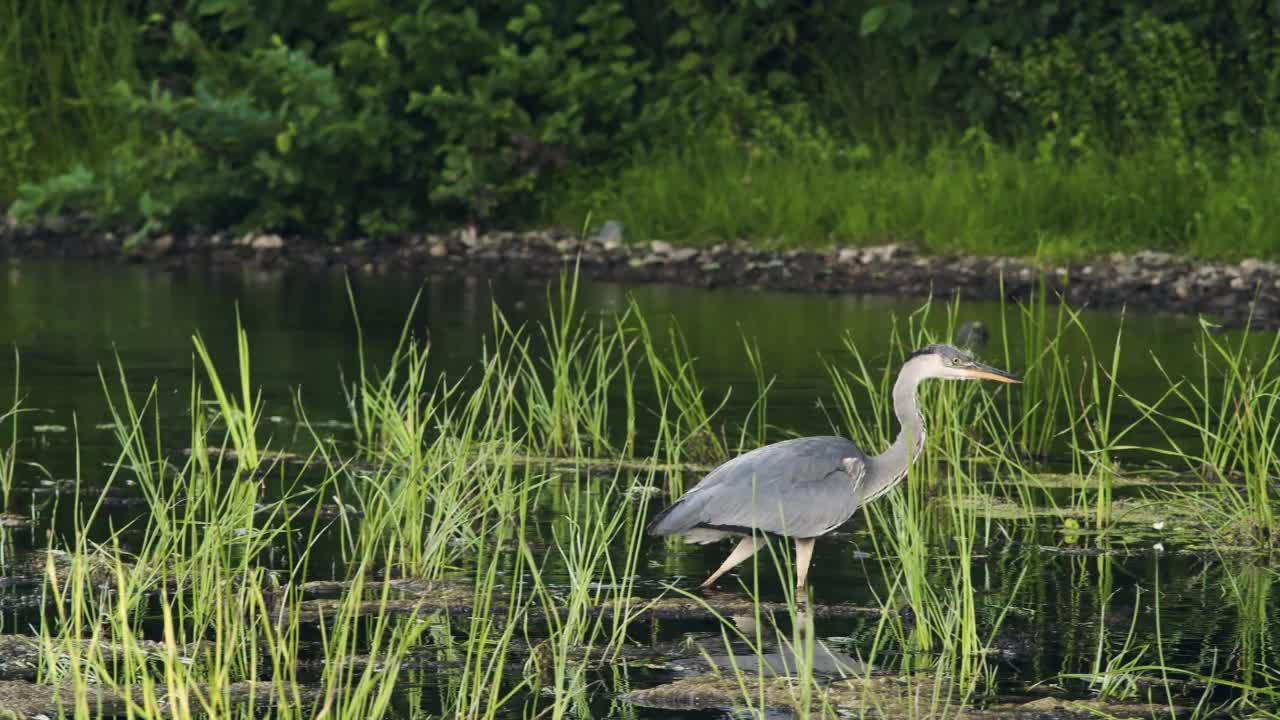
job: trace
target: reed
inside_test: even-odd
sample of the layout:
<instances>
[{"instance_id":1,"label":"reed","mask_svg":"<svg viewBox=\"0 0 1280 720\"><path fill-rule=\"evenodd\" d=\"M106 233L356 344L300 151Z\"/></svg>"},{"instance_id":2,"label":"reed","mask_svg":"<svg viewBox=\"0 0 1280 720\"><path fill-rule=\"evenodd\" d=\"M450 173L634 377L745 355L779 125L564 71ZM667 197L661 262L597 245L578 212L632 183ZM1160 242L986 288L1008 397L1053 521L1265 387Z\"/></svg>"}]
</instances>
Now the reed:
<instances>
[{"instance_id":1,"label":"reed","mask_svg":"<svg viewBox=\"0 0 1280 720\"><path fill-rule=\"evenodd\" d=\"M20 387L21 369L21 358L15 346L14 353L13 399L9 408L0 414L0 430L8 425L8 448L0 448L0 512L6 512L10 505L18 453L18 446L20 433L19 416L22 410L22 400Z\"/></svg>"},{"instance_id":2,"label":"reed","mask_svg":"<svg viewBox=\"0 0 1280 720\"><path fill-rule=\"evenodd\" d=\"M585 716L594 711L602 681L628 683L623 650L638 641L635 629L666 595L694 599L677 585L658 586L644 577L688 574L690 558L671 551L656 558L643 531L650 504L706 466L687 463L708 448L749 447L786 431L768 424L770 380L751 341L743 344L755 396L737 418L710 402L679 330L658 333L635 303L615 317L586 323L571 278L565 278L548 322L530 332L496 315L493 333L479 362L461 377L446 378L432 366L432 349L405 329L384 367L360 359L359 376L343 390L357 431L350 443L332 442L311 423L299 394L293 400L299 427L285 459L258 439L262 402L252 383L248 336L237 330L237 390L224 388L207 347L197 337L186 413L162 415L159 385L131 387L121 366L99 373L119 448L100 493L75 492L71 512L55 513L47 539L40 681L70 688L78 712L90 713L101 689L121 694L135 717L249 716L264 702L279 716L377 717L389 715L398 681L416 674L440 689L443 712L465 718ZM1037 349L1030 401L971 383L936 383L926 389L927 451L900 486L854 518L871 543L870 586L878 611L857 623L856 653L870 667L895 673L916 689L893 701L919 717L946 717L986 701L1004 677L991 652L996 636L1025 593L1031 560L1008 549L1043 542L1042 518L1083 517L1116 539L1125 525L1114 490L1123 463L1154 454L1201 474L1197 492L1142 491L1141 498L1224 519L1254 546L1270 543L1277 439L1273 409L1280 340L1225 336L1203 330L1201 378L1172 378L1157 399L1139 399L1115 383L1127 341L1121 333L1104 352L1074 308L1049 310L1040 300L1009 311L1000 346L1009 361ZM1178 677L1214 677L1249 709L1273 701L1280 684L1264 666L1267 605L1275 574L1245 567L1227 580L1239 620L1240 662L1231 668L1174 667L1178 628L1142 626L1136 613L1122 634L1099 632L1076 648L1087 662L1063 668L1062 676L1107 698L1137 698L1153 676L1169 689ZM892 324L887 348L867 348L846 337L844 357L827 363L836 393L828 406L833 424L872 452L888 444L897 428L888 399L900 362L910 349L955 335L961 305L934 301ZM728 648L788 646L795 666L785 699L802 717L842 714L813 665L817 636L809 598L792 594L790 547L773 542L739 574L750 598L771 597L780 583L786 611L771 618L756 606L752 631L718 617L711 633ZM1047 491L1034 486L1037 448L1061 446L1074 457L1070 504L1045 508ZM1102 626L1116 582L1109 555L1089 574L1082 558L1072 592L1103 599L1096 616ZM461 618L393 589L406 579L461 597L470 610ZM118 525L105 504L106 489L135 485L146 511ZM761 711L768 705L761 670L727 671L745 706ZM164 446L162 430L174 421L190 423L186 453ZM985 555L999 555L1006 579L994 590L977 574ZM1150 449L1132 440L1137 428L1163 427L1169 447ZM321 579L341 584L338 599L317 604L306 582ZM998 517L989 501L1004 492L1019 499L1020 517ZM1041 322L1048 326L1028 345L1021 335ZM868 715L888 709L882 697L861 708ZM1068 342L1084 350L1079 361L1065 357ZM1137 410L1136 419L1118 420L1126 402ZM644 412L656 421L651 435L641 431ZM1148 696L1167 706L1171 694Z\"/></svg>"}]
</instances>

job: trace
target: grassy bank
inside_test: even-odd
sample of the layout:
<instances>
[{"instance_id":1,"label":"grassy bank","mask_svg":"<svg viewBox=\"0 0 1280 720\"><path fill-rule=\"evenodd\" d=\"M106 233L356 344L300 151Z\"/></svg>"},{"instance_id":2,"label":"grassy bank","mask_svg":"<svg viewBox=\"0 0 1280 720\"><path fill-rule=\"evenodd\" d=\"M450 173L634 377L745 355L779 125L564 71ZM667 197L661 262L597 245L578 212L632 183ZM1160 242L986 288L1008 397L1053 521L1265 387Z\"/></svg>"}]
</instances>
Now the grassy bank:
<instances>
[{"instance_id":1,"label":"grassy bank","mask_svg":"<svg viewBox=\"0 0 1280 720\"><path fill-rule=\"evenodd\" d=\"M706 136L637 153L615 173L566 182L546 205L547 218L572 226L608 218L620 219L635 240L663 239L693 246L741 239L772 250L901 242L917 244L932 252L1071 258L1117 252L1152 250L1210 258L1280 257L1280 211L1271 200L1280 190L1280 182L1270 168L1280 156L1280 146L1268 141L1250 153L1204 157L1158 146L1135 149L1124 154L1086 153L1068 157L1038 154L1036 147L1008 147L976 134L938 138L926 152L880 146L837 146L826 152L779 153L741 143L725 143Z\"/></svg>"},{"instance_id":2,"label":"grassy bank","mask_svg":"<svg viewBox=\"0 0 1280 720\"><path fill-rule=\"evenodd\" d=\"M1280 256L1272 202L1280 97L1280 34L1271 32L1273 8L1260 0L1211 7L1188 0L1151 8L1047 4L1025 12L941 2L850 3L819 7L793 0L730 6L694 2L658 14L639 3L578 0L549 9L519 0L500 0L478 12L465 3L446 4L427 14L397 3L310 2L299 13L243 1L170 5L8 0L0 4L0 200L21 223L45 216L82 215L132 241L169 232L268 231L352 241L471 224L508 227L622 218L637 238L703 243L730 237L780 247L912 241L932 250L1068 256L1088 252L1152 248L1209 257Z\"/></svg>"}]
</instances>

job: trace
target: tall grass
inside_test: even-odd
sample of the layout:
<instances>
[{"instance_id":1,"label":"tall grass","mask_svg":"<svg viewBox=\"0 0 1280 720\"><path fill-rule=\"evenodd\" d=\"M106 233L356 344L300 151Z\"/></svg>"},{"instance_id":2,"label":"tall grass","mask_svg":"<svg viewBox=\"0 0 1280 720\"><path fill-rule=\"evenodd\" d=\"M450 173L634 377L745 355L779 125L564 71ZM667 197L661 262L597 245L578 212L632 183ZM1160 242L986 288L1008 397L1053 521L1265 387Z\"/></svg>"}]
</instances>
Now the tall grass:
<instances>
[{"instance_id":1,"label":"tall grass","mask_svg":"<svg viewBox=\"0 0 1280 720\"><path fill-rule=\"evenodd\" d=\"M1071 158L1041 157L1033 147L1009 147L995 143L978 131L964 135L932 137L925 151L879 143L841 147L829 152L763 152L747 143L698 136L638 153L604 181L594 174L548 202L551 217L575 227L584 216L621 219L635 240L660 238L695 244L710 244L744 238L761 247L784 248L917 241L931 251L1064 258L1152 248L1218 258L1280 255L1275 232L1280 220L1267 200L1280 190L1274 177L1264 171L1280 151L1274 142L1260 143L1253 154L1222 160L1187 158L1186 151L1157 146L1139 147L1120 157L1094 152Z\"/></svg>"},{"instance_id":2,"label":"tall grass","mask_svg":"<svg viewBox=\"0 0 1280 720\"><path fill-rule=\"evenodd\" d=\"M37 180L78 163L89 166L105 157L131 130L120 111L106 99L114 83L138 81L135 59L138 28L125 5L78 0L63 2L48 0L0 2L0 205L6 205L14 198L17 182Z\"/></svg>"},{"instance_id":3,"label":"tall grass","mask_svg":"<svg viewBox=\"0 0 1280 720\"><path fill-rule=\"evenodd\" d=\"M8 511L10 504L18 453L19 429L19 414L21 410L21 392L20 388L21 370L21 359L16 347L14 353L15 358L12 405L0 415L0 431L8 425L8 448L0 448L0 512Z\"/></svg>"},{"instance_id":4,"label":"tall grass","mask_svg":"<svg viewBox=\"0 0 1280 720\"><path fill-rule=\"evenodd\" d=\"M1280 543L1280 529L1276 518L1274 479L1280 475L1280 347L1280 333L1268 339L1250 331L1235 340L1219 336L1209 324L1203 322L1195 350L1200 360L1200 376L1189 378L1174 378L1155 357L1153 362L1169 384L1167 396L1173 409L1137 400L1133 401L1158 420L1154 423L1166 439L1169 449L1161 451L1201 479L1213 500L1203 507L1220 527L1236 531L1245 542ZM1194 441L1184 440L1178 430L1190 431Z\"/></svg>"}]
</instances>

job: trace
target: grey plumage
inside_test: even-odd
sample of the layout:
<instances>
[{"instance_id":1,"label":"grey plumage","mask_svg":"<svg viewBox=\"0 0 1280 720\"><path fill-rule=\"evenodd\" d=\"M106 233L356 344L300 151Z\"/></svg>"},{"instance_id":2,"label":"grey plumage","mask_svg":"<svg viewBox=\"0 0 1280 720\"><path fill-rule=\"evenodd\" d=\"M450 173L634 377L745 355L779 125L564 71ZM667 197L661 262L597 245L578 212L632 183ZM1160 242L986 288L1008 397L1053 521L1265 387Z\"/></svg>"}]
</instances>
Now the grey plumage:
<instances>
[{"instance_id":1,"label":"grey plumage","mask_svg":"<svg viewBox=\"0 0 1280 720\"><path fill-rule=\"evenodd\" d=\"M695 542L709 542L718 539L715 534L749 534L754 529L790 537L811 537L822 534L845 522L860 505L859 489L866 474L866 456L854 443L842 437L802 437L761 447L732 459L716 468L676 503L651 522L649 532L655 535L681 534L698 528L713 531L695 536Z\"/></svg>"},{"instance_id":2,"label":"grey plumage","mask_svg":"<svg viewBox=\"0 0 1280 720\"><path fill-rule=\"evenodd\" d=\"M859 508L888 491L905 476L912 461L922 453L925 436L923 420L918 409L916 386L925 379L989 379L1016 384L1017 377L977 362L971 354L948 345L930 345L911 354L903 366L893 388L893 404L901 429L895 441L882 453L871 458L848 439L832 436L795 438L758 448L721 464L651 522L647 529L652 535L681 535L688 542L709 543L734 535L744 538L721 567L706 581L705 586L759 549L754 537L759 531L796 539L799 584L803 585L814 537L828 533L851 518Z\"/></svg>"}]
</instances>

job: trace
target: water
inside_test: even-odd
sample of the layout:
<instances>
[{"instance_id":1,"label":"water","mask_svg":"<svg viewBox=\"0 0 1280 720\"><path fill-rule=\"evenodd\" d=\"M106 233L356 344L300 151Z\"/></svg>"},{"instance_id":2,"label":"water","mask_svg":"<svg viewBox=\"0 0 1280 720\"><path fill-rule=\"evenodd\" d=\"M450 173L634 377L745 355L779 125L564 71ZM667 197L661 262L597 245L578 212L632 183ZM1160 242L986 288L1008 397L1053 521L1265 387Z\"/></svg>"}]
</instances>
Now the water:
<instances>
[{"instance_id":1,"label":"water","mask_svg":"<svg viewBox=\"0 0 1280 720\"><path fill-rule=\"evenodd\" d=\"M36 506L45 516L34 528L13 534L17 553L44 546L42 531L49 517L70 519L68 506L48 509L47 484L75 476L77 461L87 482L101 481L118 452L100 372L116 387L117 360L138 400L155 383L163 417L173 417L165 442L179 448L187 431L193 333L205 338L225 372L234 366L237 309L253 350L253 378L261 385L274 447L298 444L294 398L299 396L311 419L341 442L351 439L350 414L340 387L357 369L355 330L343 276L260 272L159 272L139 267L12 261L0 283L0 345L17 348L25 407L38 409L23 420L18 474L17 512ZM1080 544L1052 525L1032 531L1001 522L979 530L991 545L973 564L981 621L989 625L1010 605L1001 632L1001 678L1007 689L1090 669L1100 636L1121 647L1134 623L1141 641L1155 645L1155 591L1159 591L1160 650L1168 664L1200 670L1238 664L1247 650L1257 663L1277 661L1269 636L1278 612L1268 598L1275 570L1250 558L1155 549L1160 533L1139 534L1121 541L1121 552L1098 557L1067 553ZM587 283L579 291L583 310L605 317L623 310L631 295L652 322L674 322L683 332L712 406L727 396L720 418L730 425L744 417L755 395L755 379L743 348L744 337L757 343L766 373L776 378L770 394L769 422L780 428L813 435L833 430L831 383L825 362L847 359L843 337L847 332L872 362L881 362L892 317L907 318L921 306L914 300ZM491 329L492 302L517 323L548 317L546 284L513 277L489 278L388 276L351 278L370 358L375 365L390 356L419 290L420 310L409 322L414 335L430 338L435 369L457 378L477 360ZM1165 387L1144 352L1150 350L1174 374L1199 370L1190 345L1199 327L1194 317L1144 316L1124 321L1126 356L1117 381L1133 394L1152 399ZM863 522L819 541L811 578L820 600L878 604L869 587L882 586L897 569L876 559L858 559L853 552L874 550ZM645 549L643 586L653 590L679 576L701 578L717 566L728 548L654 544ZM820 622L819 634L852 651L866 646L875 631L873 620ZM1086 313L1083 323L1100 343L1115 337L1123 322L1117 313ZM965 303L959 319L984 321L999 343L1000 307L985 303ZM12 397L15 357L0 352L0 398ZM777 573L762 564L761 587L767 597L779 598ZM0 630L32 621L31 610L7 610ZM598 715L618 712L605 691L592 708ZM662 630L669 636L714 627L675 624ZM937 308L927 323L940 331L947 321ZM1266 610L1260 618L1248 611L1261 597ZM1120 412L1120 424L1137 416L1127 405ZM138 510L124 507L117 522Z\"/></svg>"}]
</instances>

